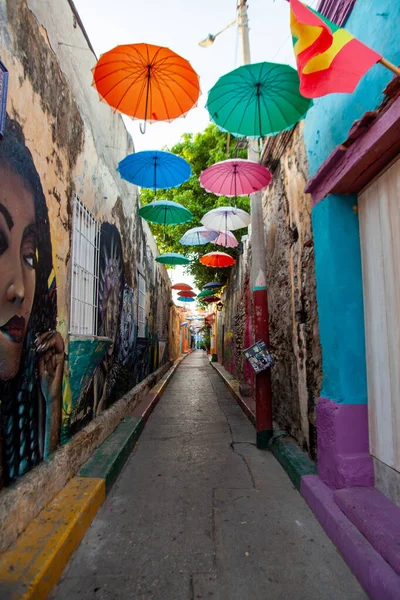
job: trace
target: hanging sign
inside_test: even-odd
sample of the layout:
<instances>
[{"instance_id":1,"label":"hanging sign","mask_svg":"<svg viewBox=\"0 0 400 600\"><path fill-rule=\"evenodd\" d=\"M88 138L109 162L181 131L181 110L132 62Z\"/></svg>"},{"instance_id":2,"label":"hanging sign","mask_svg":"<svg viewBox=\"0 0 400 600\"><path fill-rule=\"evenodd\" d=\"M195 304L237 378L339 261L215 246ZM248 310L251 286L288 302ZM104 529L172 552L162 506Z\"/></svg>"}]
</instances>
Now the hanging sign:
<instances>
[{"instance_id":1,"label":"hanging sign","mask_svg":"<svg viewBox=\"0 0 400 600\"><path fill-rule=\"evenodd\" d=\"M243 350L244 355L251 365L256 374L269 368L273 365L273 360L264 342L261 340L250 347Z\"/></svg>"},{"instance_id":2,"label":"hanging sign","mask_svg":"<svg viewBox=\"0 0 400 600\"><path fill-rule=\"evenodd\" d=\"M6 119L6 103L7 99L8 79L8 71L4 65L0 60L0 138L2 138L4 134L5 125Z\"/></svg>"}]
</instances>

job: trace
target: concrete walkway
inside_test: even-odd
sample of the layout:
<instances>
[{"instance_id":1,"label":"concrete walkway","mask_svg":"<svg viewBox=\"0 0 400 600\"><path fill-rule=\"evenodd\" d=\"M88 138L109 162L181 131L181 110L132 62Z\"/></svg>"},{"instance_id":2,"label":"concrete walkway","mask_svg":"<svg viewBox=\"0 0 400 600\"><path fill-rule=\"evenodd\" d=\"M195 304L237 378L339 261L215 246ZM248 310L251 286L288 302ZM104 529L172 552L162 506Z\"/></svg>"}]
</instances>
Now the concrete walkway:
<instances>
[{"instance_id":1,"label":"concrete walkway","mask_svg":"<svg viewBox=\"0 0 400 600\"><path fill-rule=\"evenodd\" d=\"M111 493L96 517L51 598L59 600L196 600L201 598L211 600L357 600L366 598L359 585L274 457L267 451L258 451L254 444L255 432L202 351L196 351L185 359L176 372Z\"/></svg>"}]
</instances>

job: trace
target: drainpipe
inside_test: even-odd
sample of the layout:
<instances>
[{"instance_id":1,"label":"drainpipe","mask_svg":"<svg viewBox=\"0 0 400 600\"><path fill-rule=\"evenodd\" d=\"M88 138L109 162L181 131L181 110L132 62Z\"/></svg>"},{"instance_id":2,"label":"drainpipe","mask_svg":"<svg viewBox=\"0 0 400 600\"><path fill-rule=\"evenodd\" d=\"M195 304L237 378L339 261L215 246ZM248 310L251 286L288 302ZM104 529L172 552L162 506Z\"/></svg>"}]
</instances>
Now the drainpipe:
<instances>
[{"instance_id":1,"label":"drainpipe","mask_svg":"<svg viewBox=\"0 0 400 600\"><path fill-rule=\"evenodd\" d=\"M263 340L268 348L269 346L268 300L266 270L266 259L261 192L250 194L251 206L251 285L253 297L253 329L255 342ZM256 442L258 448L267 448L273 433L272 416L271 371L268 369L255 376L256 428ZM239 0L238 11L238 26L242 49L242 65L251 64L247 7L247 0ZM257 151L254 147L257 141L248 137L248 159L259 163L259 156Z\"/></svg>"}]
</instances>

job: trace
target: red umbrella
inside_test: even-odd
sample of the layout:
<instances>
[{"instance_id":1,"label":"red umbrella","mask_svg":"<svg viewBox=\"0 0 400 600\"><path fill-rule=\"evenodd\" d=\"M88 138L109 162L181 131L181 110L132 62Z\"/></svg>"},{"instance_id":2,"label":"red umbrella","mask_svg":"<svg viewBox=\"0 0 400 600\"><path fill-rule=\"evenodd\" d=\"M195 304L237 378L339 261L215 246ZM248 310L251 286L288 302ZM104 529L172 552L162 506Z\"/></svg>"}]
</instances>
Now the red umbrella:
<instances>
[{"instance_id":1,"label":"red umbrella","mask_svg":"<svg viewBox=\"0 0 400 600\"><path fill-rule=\"evenodd\" d=\"M220 301L220 297L216 296L209 296L202 299L202 302L213 303Z\"/></svg>"},{"instance_id":2,"label":"red umbrella","mask_svg":"<svg viewBox=\"0 0 400 600\"><path fill-rule=\"evenodd\" d=\"M230 266L234 264L235 260L229 254L222 252L215 251L208 253L200 258L201 263L207 266L219 268Z\"/></svg>"},{"instance_id":3,"label":"red umbrella","mask_svg":"<svg viewBox=\"0 0 400 600\"><path fill-rule=\"evenodd\" d=\"M171 289L176 290L182 290L189 291L193 289L192 286L189 285L184 283L175 283L171 288Z\"/></svg>"},{"instance_id":4,"label":"red umbrella","mask_svg":"<svg viewBox=\"0 0 400 600\"><path fill-rule=\"evenodd\" d=\"M179 296L181 297L192 298L196 297L196 294L194 292L190 291L180 291Z\"/></svg>"}]
</instances>

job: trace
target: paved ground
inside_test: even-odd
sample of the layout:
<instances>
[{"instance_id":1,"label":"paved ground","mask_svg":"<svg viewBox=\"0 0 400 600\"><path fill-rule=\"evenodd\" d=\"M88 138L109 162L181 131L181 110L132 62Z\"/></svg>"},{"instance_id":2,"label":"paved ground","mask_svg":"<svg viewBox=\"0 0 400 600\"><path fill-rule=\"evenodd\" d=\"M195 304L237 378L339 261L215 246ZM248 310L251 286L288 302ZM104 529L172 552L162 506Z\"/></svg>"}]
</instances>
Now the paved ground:
<instances>
[{"instance_id":1,"label":"paved ground","mask_svg":"<svg viewBox=\"0 0 400 600\"><path fill-rule=\"evenodd\" d=\"M275 458L267 451L258 451L254 444L255 432L202 351L196 351L184 360L174 376L118 480L70 563L60 584L51 597L57 600L196 600L201 598L211 600L360 600L366 597L356 581Z\"/></svg>"}]
</instances>

